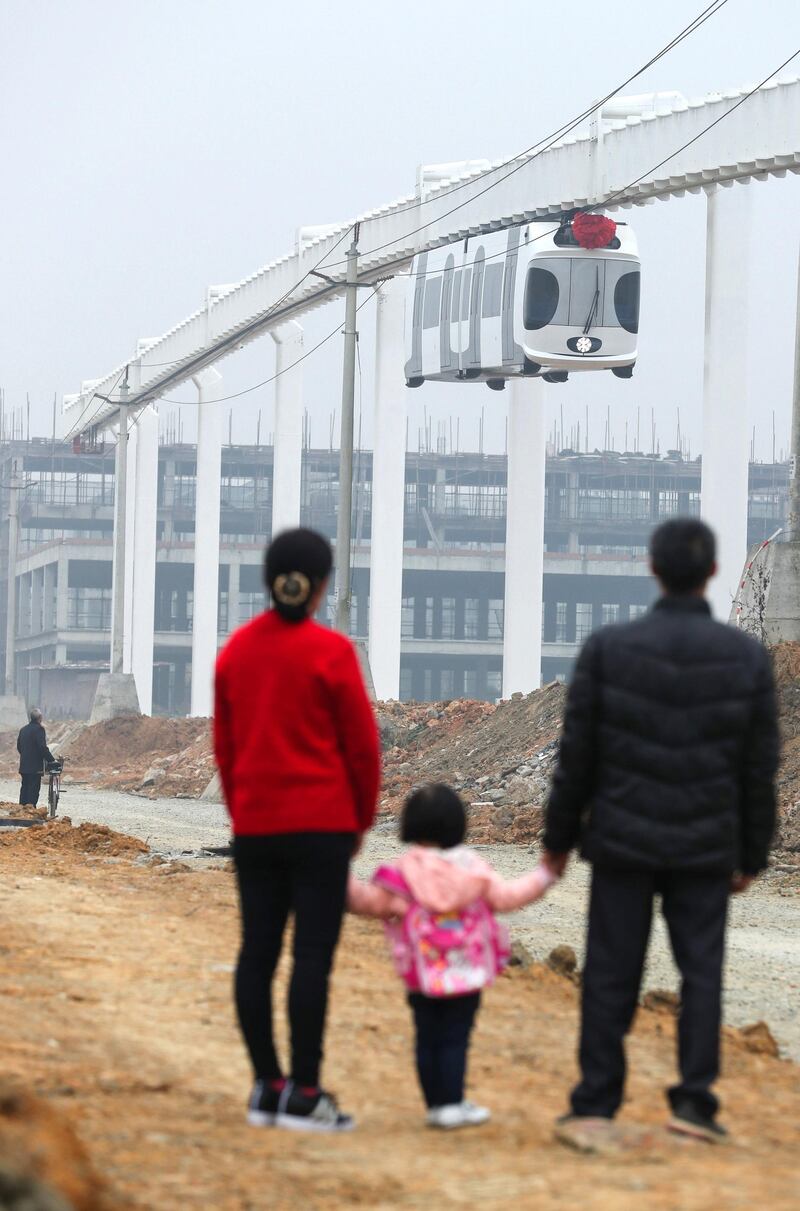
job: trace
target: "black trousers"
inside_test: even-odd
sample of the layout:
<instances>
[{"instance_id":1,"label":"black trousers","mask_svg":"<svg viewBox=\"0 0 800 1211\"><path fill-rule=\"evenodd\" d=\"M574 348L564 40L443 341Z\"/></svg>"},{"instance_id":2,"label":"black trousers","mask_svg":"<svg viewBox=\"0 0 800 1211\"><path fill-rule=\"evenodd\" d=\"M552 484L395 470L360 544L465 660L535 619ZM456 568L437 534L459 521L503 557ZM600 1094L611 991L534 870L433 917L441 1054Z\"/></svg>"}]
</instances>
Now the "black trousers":
<instances>
[{"instance_id":1,"label":"black trousers","mask_svg":"<svg viewBox=\"0 0 800 1211\"><path fill-rule=\"evenodd\" d=\"M271 987L289 914L294 914L293 968L288 993L288 1012L291 1036L291 1076L300 1086L318 1086L330 974L344 910L349 864L355 840L353 833L314 833L235 837L234 856L240 896L243 939L234 983L239 1022L257 1079L279 1079L283 1073L274 1047Z\"/></svg>"},{"instance_id":2,"label":"black trousers","mask_svg":"<svg viewBox=\"0 0 800 1211\"><path fill-rule=\"evenodd\" d=\"M468 1048L471 1033L480 1002L480 992L467 995L437 998L426 996L420 993L411 993L408 998L414 1017L416 1037L416 1060L419 1079L427 1108L458 1104L463 1100Z\"/></svg>"},{"instance_id":3,"label":"black trousers","mask_svg":"<svg viewBox=\"0 0 800 1211\"><path fill-rule=\"evenodd\" d=\"M41 788L42 778L41 772L36 774L25 774L21 775L21 785L19 801L20 805L38 805Z\"/></svg>"},{"instance_id":4,"label":"black trousers","mask_svg":"<svg viewBox=\"0 0 800 1211\"><path fill-rule=\"evenodd\" d=\"M719 1105L710 1088L718 1076L722 973L730 876L704 873L626 871L594 867L592 878L586 962L583 979L580 1060L582 1079L572 1093L572 1108L575 1115L613 1117L622 1101L626 1068L623 1042L635 1013L651 926L654 894L660 894L674 958L682 976L680 1013L678 1023L678 1054L681 1082L668 1090L670 1105L689 1100L702 1114L714 1116Z\"/></svg>"}]
</instances>

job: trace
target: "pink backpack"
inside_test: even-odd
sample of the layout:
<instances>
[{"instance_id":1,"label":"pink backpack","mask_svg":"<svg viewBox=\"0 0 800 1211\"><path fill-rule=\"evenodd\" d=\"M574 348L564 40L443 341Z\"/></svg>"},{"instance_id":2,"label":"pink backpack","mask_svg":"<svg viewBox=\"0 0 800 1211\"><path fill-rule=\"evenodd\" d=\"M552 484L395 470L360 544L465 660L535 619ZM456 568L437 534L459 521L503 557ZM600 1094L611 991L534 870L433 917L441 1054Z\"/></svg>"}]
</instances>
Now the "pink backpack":
<instances>
[{"instance_id":1,"label":"pink backpack","mask_svg":"<svg viewBox=\"0 0 800 1211\"><path fill-rule=\"evenodd\" d=\"M436 914L413 900L406 882L398 871L390 867L381 867L375 874L373 881L411 902L403 918L385 922L385 930L392 952L397 973L409 989L431 997L444 997L472 993L492 983L507 964L510 956L510 946L507 930L496 919L486 903L480 899L465 908L449 914Z\"/></svg>"}]
</instances>

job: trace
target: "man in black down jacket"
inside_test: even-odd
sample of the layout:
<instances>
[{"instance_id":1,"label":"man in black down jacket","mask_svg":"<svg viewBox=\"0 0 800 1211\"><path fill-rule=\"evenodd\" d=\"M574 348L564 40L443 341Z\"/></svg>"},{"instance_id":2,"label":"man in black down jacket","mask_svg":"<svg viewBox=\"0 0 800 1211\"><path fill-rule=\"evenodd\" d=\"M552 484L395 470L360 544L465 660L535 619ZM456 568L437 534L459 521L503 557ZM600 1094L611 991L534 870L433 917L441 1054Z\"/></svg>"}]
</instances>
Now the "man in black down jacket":
<instances>
[{"instance_id":1,"label":"man in black down jacket","mask_svg":"<svg viewBox=\"0 0 800 1211\"><path fill-rule=\"evenodd\" d=\"M593 867L582 1000L580 1059L582 1077L571 1097L572 1112L562 1122L583 1118L612 1119L621 1105L625 1075L624 1039L635 1012L650 930L654 895L659 895L682 985L678 1030L681 1082L668 1090L672 1130L714 1141L726 1136L716 1119L718 1101L710 1089L718 1075L722 969L728 894L743 891L766 865L775 819L774 777L778 758L778 736L771 664L764 646L734 627L713 621L703 591L716 570L714 534L700 521L676 519L657 528L650 543L652 568L663 594L648 614L630 623L605 628L591 635L580 654L569 690L557 766L547 810L545 839L546 859L559 874L576 844Z\"/></svg>"},{"instance_id":2,"label":"man in black down jacket","mask_svg":"<svg viewBox=\"0 0 800 1211\"><path fill-rule=\"evenodd\" d=\"M43 773L46 760L51 763L54 759L47 745L45 729L42 724L42 712L35 708L29 712L30 722L19 731L17 749L20 756L19 771L21 777L20 804L37 806L39 798Z\"/></svg>"}]
</instances>

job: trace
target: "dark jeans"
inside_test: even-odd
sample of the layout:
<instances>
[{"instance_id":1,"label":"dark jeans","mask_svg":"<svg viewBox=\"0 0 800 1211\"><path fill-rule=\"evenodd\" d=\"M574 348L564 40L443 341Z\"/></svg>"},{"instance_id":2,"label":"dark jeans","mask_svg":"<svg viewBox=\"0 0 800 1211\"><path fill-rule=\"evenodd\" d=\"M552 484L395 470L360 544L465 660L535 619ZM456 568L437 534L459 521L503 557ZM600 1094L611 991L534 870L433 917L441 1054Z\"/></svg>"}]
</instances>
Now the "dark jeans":
<instances>
[{"instance_id":1,"label":"dark jeans","mask_svg":"<svg viewBox=\"0 0 800 1211\"><path fill-rule=\"evenodd\" d=\"M21 775L21 785L19 801L20 805L38 805L41 788L42 778L41 772L36 774L25 774Z\"/></svg>"},{"instance_id":2,"label":"dark jeans","mask_svg":"<svg viewBox=\"0 0 800 1211\"><path fill-rule=\"evenodd\" d=\"M339 935L344 908L349 865L355 839L352 833L311 832L268 836L239 836L234 839L234 855L240 896L242 920L242 943L235 980L235 993L239 1022L257 1079L279 1079L282 1075L273 1040L271 987L289 914L294 914L293 968L288 993L288 1014L291 1031L291 1076L299 1085L311 1087L318 1085L327 1004L329 975Z\"/></svg>"},{"instance_id":3,"label":"dark jeans","mask_svg":"<svg viewBox=\"0 0 800 1211\"><path fill-rule=\"evenodd\" d=\"M623 1041L635 1013L651 925L654 894L660 894L674 958L682 976L680 1016L678 1022L678 1054L681 1082L667 1091L671 1105L688 1100L704 1115L714 1116L719 1103L710 1090L718 1075L722 971L729 885L727 875L702 873L625 871L594 867L592 878L586 962L583 979L580 1060L582 1079L572 1094L572 1110L576 1115L613 1117L621 1104L626 1070Z\"/></svg>"},{"instance_id":4,"label":"dark jeans","mask_svg":"<svg viewBox=\"0 0 800 1211\"><path fill-rule=\"evenodd\" d=\"M410 993L408 999L413 1012L416 1034L416 1058L419 1080L428 1108L458 1104L463 1100L464 1086L469 1040L480 1001L480 992L465 995L439 998L429 997L419 993Z\"/></svg>"}]
</instances>

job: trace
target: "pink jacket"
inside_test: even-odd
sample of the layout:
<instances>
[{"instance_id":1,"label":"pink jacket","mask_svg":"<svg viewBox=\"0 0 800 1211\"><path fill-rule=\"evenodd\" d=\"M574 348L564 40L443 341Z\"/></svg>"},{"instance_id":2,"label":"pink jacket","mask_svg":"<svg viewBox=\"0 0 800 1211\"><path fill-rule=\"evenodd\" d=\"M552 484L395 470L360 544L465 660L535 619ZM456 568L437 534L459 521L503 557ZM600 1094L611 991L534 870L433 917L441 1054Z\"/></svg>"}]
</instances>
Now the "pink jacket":
<instances>
[{"instance_id":1,"label":"pink jacket","mask_svg":"<svg viewBox=\"0 0 800 1211\"><path fill-rule=\"evenodd\" d=\"M351 912L386 919L403 916L409 908L409 898L393 893L387 874L395 870L409 890L414 901L433 913L454 913L482 899L492 911L508 912L538 900L557 879L542 865L515 880L505 882L492 867L465 845L446 850L412 845L395 863L382 867L376 874L377 882L362 883L351 874L348 885L347 906Z\"/></svg>"}]
</instances>

